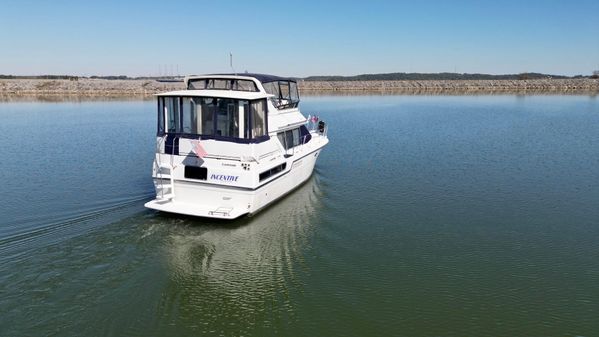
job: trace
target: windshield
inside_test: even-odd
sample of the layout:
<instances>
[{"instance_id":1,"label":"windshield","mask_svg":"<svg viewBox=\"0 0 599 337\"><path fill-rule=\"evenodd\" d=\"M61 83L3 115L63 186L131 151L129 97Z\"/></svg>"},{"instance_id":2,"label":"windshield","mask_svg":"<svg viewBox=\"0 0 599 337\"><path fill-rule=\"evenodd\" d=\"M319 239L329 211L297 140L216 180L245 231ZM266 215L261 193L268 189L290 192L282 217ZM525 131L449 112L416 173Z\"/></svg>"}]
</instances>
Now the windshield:
<instances>
[{"instance_id":1,"label":"windshield","mask_svg":"<svg viewBox=\"0 0 599 337\"><path fill-rule=\"evenodd\" d=\"M263 86L266 92L275 96L271 100L274 106L278 109L284 109L297 107L300 100L297 85L297 83L293 81L276 81L272 82L263 83Z\"/></svg>"}]
</instances>

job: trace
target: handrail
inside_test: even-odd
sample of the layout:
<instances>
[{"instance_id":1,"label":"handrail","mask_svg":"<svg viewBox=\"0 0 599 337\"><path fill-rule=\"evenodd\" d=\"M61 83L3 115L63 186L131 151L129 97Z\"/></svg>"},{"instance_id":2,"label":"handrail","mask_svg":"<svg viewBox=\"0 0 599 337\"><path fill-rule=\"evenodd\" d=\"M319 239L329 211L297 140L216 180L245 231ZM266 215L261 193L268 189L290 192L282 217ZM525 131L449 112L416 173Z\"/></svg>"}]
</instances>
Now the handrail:
<instances>
[{"instance_id":1,"label":"handrail","mask_svg":"<svg viewBox=\"0 0 599 337\"><path fill-rule=\"evenodd\" d=\"M157 176L160 182L161 187L160 190L160 195L163 199L165 194L164 189L164 174L161 167L162 163L161 155L162 153L161 148L163 144L166 151L166 139L168 135L166 133L164 136L160 137L160 141L157 142L156 151L156 155L154 161L156 169ZM174 164L174 144L175 140L180 137L175 137L173 140L173 145L171 148L171 154L169 162L169 169L170 193L174 198L174 170L176 166Z\"/></svg>"}]
</instances>

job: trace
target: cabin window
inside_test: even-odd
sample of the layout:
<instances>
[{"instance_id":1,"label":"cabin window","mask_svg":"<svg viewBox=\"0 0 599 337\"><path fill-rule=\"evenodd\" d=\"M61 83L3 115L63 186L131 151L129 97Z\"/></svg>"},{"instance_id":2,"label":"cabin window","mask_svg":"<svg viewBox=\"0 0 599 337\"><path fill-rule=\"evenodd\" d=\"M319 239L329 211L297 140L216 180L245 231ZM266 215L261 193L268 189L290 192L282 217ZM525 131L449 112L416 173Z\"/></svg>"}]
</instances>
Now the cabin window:
<instances>
[{"instance_id":1,"label":"cabin window","mask_svg":"<svg viewBox=\"0 0 599 337\"><path fill-rule=\"evenodd\" d=\"M163 136L165 127L167 133L178 134L182 136L222 138L253 139L262 137L267 135L266 105L266 99L252 101L227 98L201 97L158 97L159 123L158 134Z\"/></svg>"},{"instance_id":2,"label":"cabin window","mask_svg":"<svg viewBox=\"0 0 599 337\"><path fill-rule=\"evenodd\" d=\"M299 128L294 129L281 132L280 131L277 135L279 140L283 146L286 150L290 149L296 146L300 145Z\"/></svg>"},{"instance_id":3,"label":"cabin window","mask_svg":"<svg viewBox=\"0 0 599 337\"><path fill-rule=\"evenodd\" d=\"M311 136L308 131L306 127L302 125L301 127L281 132L280 131L277 135L278 138L285 150L291 149L296 146L304 144L311 140Z\"/></svg>"},{"instance_id":4,"label":"cabin window","mask_svg":"<svg viewBox=\"0 0 599 337\"><path fill-rule=\"evenodd\" d=\"M215 80L211 80L211 87L209 87L209 89L226 90L230 89L230 82L229 80L221 79L213 79Z\"/></svg>"},{"instance_id":5,"label":"cabin window","mask_svg":"<svg viewBox=\"0 0 599 337\"><path fill-rule=\"evenodd\" d=\"M234 90L243 91L258 92L257 86L256 85L253 81L247 80L235 80L234 84L238 86L233 88Z\"/></svg>"},{"instance_id":6,"label":"cabin window","mask_svg":"<svg viewBox=\"0 0 599 337\"><path fill-rule=\"evenodd\" d=\"M217 115L217 123L216 134L220 136L231 137L238 137L239 131L238 101L231 99L217 99L217 106L218 110Z\"/></svg>"},{"instance_id":7,"label":"cabin window","mask_svg":"<svg viewBox=\"0 0 599 337\"><path fill-rule=\"evenodd\" d=\"M216 98L196 98L200 103L200 111L196 112L201 116L200 121L201 119L200 125L198 129L202 135L214 135L214 131L215 117L216 119L215 112L216 108L215 106L216 102Z\"/></svg>"}]
</instances>

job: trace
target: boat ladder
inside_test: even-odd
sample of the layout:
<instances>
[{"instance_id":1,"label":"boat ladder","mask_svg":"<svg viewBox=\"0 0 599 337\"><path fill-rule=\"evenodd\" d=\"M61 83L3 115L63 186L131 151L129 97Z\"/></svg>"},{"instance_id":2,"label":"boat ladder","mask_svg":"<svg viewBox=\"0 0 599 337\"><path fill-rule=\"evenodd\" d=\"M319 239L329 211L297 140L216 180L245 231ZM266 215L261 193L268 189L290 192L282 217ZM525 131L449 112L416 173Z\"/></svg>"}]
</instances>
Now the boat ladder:
<instances>
[{"instance_id":1,"label":"boat ladder","mask_svg":"<svg viewBox=\"0 0 599 337\"><path fill-rule=\"evenodd\" d=\"M170 156L170 164L166 164L162 162L161 157L161 144L158 144L156 150L157 158L155 158L156 171L160 182L160 193L157 193L156 199L167 201L168 200L173 200L175 196L174 181L174 174L173 172L176 167L173 162L173 155ZM164 144L166 139L166 135L161 138L162 145ZM168 178L168 183L163 182ZM164 192L168 189L168 193ZM163 172L166 170L168 172Z\"/></svg>"},{"instance_id":2,"label":"boat ladder","mask_svg":"<svg viewBox=\"0 0 599 337\"><path fill-rule=\"evenodd\" d=\"M174 199L175 195L174 184L174 180L173 173L174 167L160 163L159 162L157 166L161 189L160 194L157 194L157 199L164 200L170 200ZM163 182L168 178L168 183ZM168 170L168 173L165 173L164 170ZM168 189L168 193L164 192Z\"/></svg>"}]
</instances>

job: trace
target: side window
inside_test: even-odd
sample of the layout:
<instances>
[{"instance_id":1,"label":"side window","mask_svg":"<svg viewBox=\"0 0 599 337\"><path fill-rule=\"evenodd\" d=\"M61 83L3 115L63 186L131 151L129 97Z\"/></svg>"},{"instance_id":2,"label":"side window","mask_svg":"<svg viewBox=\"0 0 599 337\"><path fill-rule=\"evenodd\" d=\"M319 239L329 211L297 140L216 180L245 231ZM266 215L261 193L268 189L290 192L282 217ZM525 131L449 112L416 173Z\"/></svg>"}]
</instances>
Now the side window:
<instances>
[{"instance_id":1,"label":"side window","mask_svg":"<svg viewBox=\"0 0 599 337\"><path fill-rule=\"evenodd\" d=\"M293 141L294 146L300 145L300 135L299 128L295 129L291 130Z\"/></svg>"},{"instance_id":2,"label":"side window","mask_svg":"<svg viewBox=\"0 0 599 337\"><path fill-rule=\"evenodd\" d=\"M251 103L251 122L252 138L257 138L266 135L267 131L266 130L266 119L265 100L258 100Z\"/></svg>"},{"instance_id":3,"label":"side window","mask_svg":"<svg viewBox=\"0 0 599 337\"><path fill-rule=\"evenodd\" d=\"M303 144L308 143L311 139L312 137L309 131L305 125L303 125L299 127L300 141Z\"/></svg>"},{"instance_id":4,"label":"side window","mask_svg":"<svg viewBox=\"0 0 599 337\"><path fill-rule=\"evenodd\" d=\"M287 150L288 148L285 136L285 132L280 132L276 134L283 147Z\"/></svg>"},{"instance_id":5,"label":"side window","mask_svg":"<svg viewBox=\"0 0 599 337\"><path fill-rule=\"evenodd\" d=\"M280 104L280 93L279 86L278 82L267 82L269 83L264 83L263 86L265 90L268 94L271 94L275 96L270 98L271 103L278 109L278 108Z\"/></svg>"},{"instance_id":6,"label":"side window","mask_svg":"<svg viewBox=\"0 0 599 337\"><path fill-rule=\"evenodd\" d=\"M293 148L295 145L293 141L293 135L291 131L289 130L287 131L285 131L285 138L287 149Z\"/></svg>"},{"instance_id":7,"label":"side window","mask_svg":"<svg viewBox=\"0 0 599 337\"><path fill-rule=\"evenodd\" d=\"M158 135L160 136L164 135L165 131L165 127L164 118L165 114L164 105L164 98L162 97L158 97L158 113L157 111L158 116L157 121L158 119Z\"/></svg>"},{"instance_id":8,"label":"side window","mask_svg":"<svg viewBox=\"0 0 599 337\"><path fill-rule=\"evenodd\" d=\"M255 83L253 81L245 80L239 80L235 82L237 82L237 86L236 90L245 91L257 92L258 90Z\"/></svg>"},{"instance_id":9,"label":"side window","mask_svg":"<svg viewBox=\"0 0 599 337\"><path fill-rule=\"evenodd\" d=\"M188 83L188 89L192 90L205 89L206 89L207 84L207 80L203 79L198 79L200 80L190 80Z\"/></svg>"},{"instance_id":10,"label":"side window","mask_svg":"<svg viewBox=\"0 0 599 337\"><path fill-rule=\"evenodd\" d=\"M269 83L264 83L263 86L266 92L275 96L274 99L278 99L280 98L280 94L278 82L267 82Z\"/></svg>"},{"instance_id":11,"label":"side window","mask_svg":"<svg viewBox=\"0 0 599 337\"><path fill-rule=\"evenodd\" d=\"M306 141L302 141L302 136L299 128L296 128L296 129L284 131L285 132L278 132L277 136L279 140L285 149L286 150L290 149L296 146L300 145Z\"/></svg>"}]
</instances>

